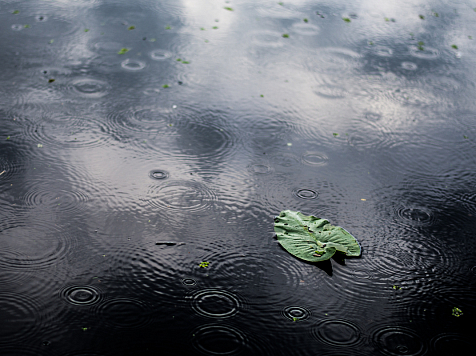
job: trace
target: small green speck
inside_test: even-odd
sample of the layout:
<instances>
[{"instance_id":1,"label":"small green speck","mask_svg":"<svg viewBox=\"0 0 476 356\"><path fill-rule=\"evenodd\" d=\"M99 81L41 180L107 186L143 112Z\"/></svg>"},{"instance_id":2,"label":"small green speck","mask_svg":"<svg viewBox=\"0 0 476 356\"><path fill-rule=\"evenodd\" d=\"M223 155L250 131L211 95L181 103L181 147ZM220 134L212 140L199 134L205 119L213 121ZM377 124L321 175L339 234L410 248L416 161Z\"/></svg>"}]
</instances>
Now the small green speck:
<instances>
[{"instance_id":1,"label":"small green speck","mask_svg":"<svg viewBox=\"0 0 476 356\"><path fill-rule=\"evenodd\" d=\"M122 48L121 50L117 52L117 53L121 55L126 53L130 50L127 48Z\"/></svg>"},{"instance_id":2,"label":"small green speck","mask_svg":"<svg viewBox=\"0 0 476 356\"><path fill-rule=\"evenodd\" d=\"M29 28L32 27L28 24L25 24L24 27L25 28Z\"/></svg>"},{"instance_id":3,"label":"small green speck","mask_svg":"<svg viewBox=\"0 0 476 356\"><path fill-rule=\"evenodd\" d=\"M130 30L134 30L135 28L135 26L133 25L130 26L126 29Z\"/></svg>"},{"instance_id":4,"label":"small green speck","mask_svg":"<svg viewBox=\"0 0 476 356\"><path fill-rule=\"evenodd\" d=\"M393 285L392 289L393 288L395 290L399 290L402 288L396 285Z\"/></svg>"},{"instance_id":5,"label":"small green speck","mask_svg":"<svg viewBox=\"0 0 476 356\"><path fill-rule=\"evenodd\" d=\"M439 17L439 14L436 12L435 12L433 14L435 17Z\"/></svg>"},{"instance_id":6,"label":"small green speck","mask_svg":"<svg viewBox=\"0 0 476 356\"><path fill-rule=\"evenodd\" d=\"M21 12L19 10L15 10L11 13L14 14L18 14Z\"/></svg>"},{"instance_id":7,"label":"small green speck","mask_svg":"<svg viewBox=\"0 0 476 356\"><path fill-rule=\"evenodd\" d=\"M10 138L10 136L6 136L8 137L5 139L9 140Z\"/></svg>"},{"instance_id":8,"label":"small green speck","mask_svg":"<svg viewBox=\"0 0 476 356\"><path fill-rule=\"evenodd\" d=\"M180 61L178 62L182 61L181 58L177 58L176 61Z\"/></svg>"},{"instance_id":9,"label":"small green speck","mask_svg":"<svg viewBox=\"0 0 476 356\"><path fill-rule=\"evenodd\" d=\"M212 29L218 29L218 26L213 26Z\"/></svg>"},{"instance_id":10,"label":"small green speck","mask_svg":"<svg viewBox=\"0 0 476 356\"><path fill-rule=\"evenodd\" d=\"M84 32L89 32L90 30L86 28L85 30L84 28Z\"/></svg>"},{"instance_id":11,"label":"small green speck","mask_svg":"<svg viewBox=\"0 0 476 356\"><path fill-rule=\"evenodd\" d=\"M423 46L424 44L424 42L423 41L419 41L418 44L419 46Z\"/></svg>"},{"instance_id":12,"label":"small green speck","mask_svg":"<svg viewBox=\"0 0 476 356\"><path fill-rule=\"evenodd\" d=\"M350 23L351 22L350 18L345 17L343 18L342 18L344 22Z\"/></svg>"},{"instance_id":13,"label":"small green speck","mask_svg":"<svg viewBox=\"0 0 476 356\"><path fill-rule=\"evenodd\" d=\"M468 136L464 135L463 136L464 139L468 139Z\"/></svg>"},{"instance_id":14,"label":"small green speck","mask_svg":"<svg viewBox=\"0 0 476 356\"><path fill-rule=\"evenodd\" d=\"M452 315L458 317L463 315L463 314L462 310L456 307L455 306L452 310Z\"/></svg>"},{"instance_id":15,"label":"small green speck","mask_svg":"<svg viewBox=\"0 0 476 356\"><path fill-rule=\"evenodd\" d=\"M169 85L167 84L162 85L163 88L169 88Z\"/></svg>"},{"instance_id":16,"label":"small green speck","mask_svg":"<svg viewBox=\"0 0 476 356\"><path fill-rule=\"evenodd\" d=\"M425 16L423 15L419 15L419 18L422 20L426 19L425 18Z\"/></svg>"},{"instance_id":17,"label":"small green speck","mask_svg":"<svg viewBox=\"0 0 476 356\"><path fill-rule=\"evenodd\" d=\"M264 97L263 93L262 95L261 93L260 97Z\"/></svg>"},{"instance_id":18,"label":"small green speck","mask_svg":"<svg viewBox=\"0 0 476 356\"><path fill-rule=\"evenodd\" d=\"M458 48L458 46L454 44L451 46L452 48L457 50Z\"/></svg>"},{"instance_id":19,"label":"small green speck","mask_svg":"<svg viewBox=\"0 0 476 356\"><path fill-rule=\"evenodd\" d=\"M170 30L171 28L170 24L169 26L168 24L165 28L166 30Z\"/></svg>"},{"instance_id":20,"label":"small green speck","mask_svg":"<svg viewBox=\"0 0 476 356\"><path fill-rule=\"evenodd\" d=\"M203 27L201 27L200 30L204 31L207 30Z\"/></svg>"},{"instance_id":21,"label":"small green speck","mask_svg":"<svg viewBox=\"0 0 476 356\"><path fill-rule=\"evenodd\" d=\"M224 9L229 11L233 11L233 8L229 7L224 7Z\"/></svg>"},{"instance_id":22,"label":"small green speck","mask_svg":"<svg viewBox=\"0 0 476 356\"><path fill-rule=\"evenodd\" d=\"M368 44L370 45L374 45L374 42L373 41L369 41Z\"/></svg>"},{"instance_id":23,"label":"small green speck","mask_svg":"<svg viewBox=\"0 0 476 356\"><path fill-rule=\"evenodd\" d=\"M390 22L390 19L386 17L383 19L387 22Z\"/></svg>"},{"instance_id":24,"label":"small green speck","mask_svg":"<svg viewBox=\"0 0 476 356\"><path fill-rule=\"evenodd\" d=\"M203 42L208 43L209 43L209 40L206 40Z\"/></svg>"},{"instance_id":25,"label":"small green speck","mask_svg":"<svg viewBox=\"0 0 476 356\"><path fill-rule=\"evenodd\" d=\"M281 36L284 38L289 38L289 34L286 33Z\"/></svg>"},{"instance_id":26,"label":"small green speck","mask_svg":"<svg viewBox=\"0 0 476 356\"><path fill-rule=\"evenodd\" d=\"M285 4L282 2L278 2L279 5L283 6ZM475 9L475 11L476 11L476 10Z\"/></svg>"},{"instance_id":27,"label":"small green speck","mask_svg":"<svg viewBox=\"0 0 476 356\"><path fill-rule=\"evenodd\" d=\"M293 322L295 322L299 321L299 318L295 317L293 317Z\"/></svg>"},{"instance_id":28,"label":"small green speck","mask_svg":"<svg viewBox=\"0 0 476 356\"><path fill-rule=\"evenodd\" d=\"M309 20L306 18L305 18L302 20L306 23L308 23Z\"/></svg>"},{"instance_id":29,"label":"small green speck","mask_svg":"<svg viewBox=\"0 0 476 356\"><path fill-rule=\"evenodd\" d=\"M188 64L191 62L187 61L182 61L183 64Z\"/></svg>"},{"instance_id":30,"label":"small green speck","mask_svg":"<svg viewBox=\"0 0 476 356\"><path fill-rule=\"evenodd\" d=\"M151 38L150 41L151 42L156 42L156 39L155 38Z\"/></svg>"},{"instance_id":31,"label":"small green speck","mask_svg":"<svg viewBox=\"0 0 476 356\"><path fill-rule=\"evenodd\" d=\"M203 268L207 268L209 266L209 262L201 262L199 266L199 267Z\"/></svg>"},{"instance_id":32,"label":"small green speck","mask_svg":"<svg viewBox=\"0 0 476 356\"><path fill-rule=\"evenodd\" d=\"M472 40L474 38L470 35L469 34L468 39Z\"/></svg>"},{"instance_id":33,"label":"small green speck","mask_svg":"<svg viewBox=\"0 0 476 356\"><path fill-rule=\"evenodd\" d=\"M47 43L52 44L54 41L54 39L52 39Z\"/></svg>"},{"instance_id":34,"label":"small green speck","mask_svg":"<svg viewBox=\"0 0 476 356\"><path fill-rule=\"evenodd\" d=\"M333 133L333 136L336 137L340 134L337 133Z\"/></svg>"},{"instance_id":35,"label":"small green speck","mask_svg":"<svg viewBox=\"0 0 476 356\"><path fill-rule=\"evenodd\" d=\"M89 329L86 327L82 327L82 329L81 327L82 331L86 331Z\"/></svg>"},{"instance_id":36,"label":"small green speck","mask_svg":"<svg viewBox=\"0 0 476 356\"><path fill-rule=\"evenodd\" d=\"M51 83L55 81L56 80L52 78L48 80L48 83Z\"/></svg>"}]
</instances>

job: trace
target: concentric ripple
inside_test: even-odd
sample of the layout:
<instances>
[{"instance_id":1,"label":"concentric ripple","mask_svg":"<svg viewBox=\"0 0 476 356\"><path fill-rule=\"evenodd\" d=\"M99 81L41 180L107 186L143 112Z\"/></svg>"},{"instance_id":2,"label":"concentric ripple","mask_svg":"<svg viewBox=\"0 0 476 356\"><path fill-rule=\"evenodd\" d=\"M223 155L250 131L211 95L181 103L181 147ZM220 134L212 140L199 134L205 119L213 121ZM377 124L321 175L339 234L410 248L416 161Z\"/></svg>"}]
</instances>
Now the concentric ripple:
<instances>
[{"instance_id":1,"label":"concentric ripple","mask_svg":"<svg viewBox=\"0 0 476 356\"><path fill-rule=\"evenodd\" d=\"M145 132L157 132L164 131L168 128L174 128L169 126L174 124L175 122L172 108L168 108L159 106L138 106L140 107L135 107L125 110L115 110L108 114L107 122L113 127L109 128L110 133L125 130L142 133Z\"/></svg>"},{"instance_id":2,"label":"concentric ripple","mask_svg":"<svg viewBox=\"0 0 476 356\"><path fill-rule=\"evenodd\" d=\"M149 177L153 179L159 180L163 180L168 178L169 177L169 173L167 171L161 170L155 169L157 170L151 170L149 173Z\"/></svg>"},{"instance_id":3,"label":"concentric ripple","mask_svg":"<svg viewBox=\"0 0 476 356\"><path fill-rule=\"evenodd\" d=\"M76 244L76 240L68 232L52 223L43 220L29 221L28 226L16 226L2 231L2 238L0 241L0 266L10 270L17 270L22 271L26 268L44 268L56 264L70 254L74 253L74 248Z\"/></svg>"},{"instance_id":4,"label":"concentric ripple","mask_svg":"<svg viewBox=\"0 0 476 356\"><path fill-rule=\"evenodd\" d=\"M435 218L432 212L428 208L421 206L401 206L396 209L396 214L399 219L403 222L411 225L418 226L427 226L431 225L435 222Z\"/></svg>"},{"instance_id":5,"label":"concentric ripple","mask_svg":"<svg viewBox=\"0 0 476 356\"><path fill-rule=\"evenodd\" d=\"M27 207L32 208L43 207L41 208L60 210L63 212L70 212L74 211L78 212L86 210L86 204L89 199L87 195L82 191L61 189L59 188L55 190L52 186L41 187L35 186L28 190L26 194L22 198L22 199Z\"/></svg>"},{"instance_id":6,"label":"concentric ripple","mask_svg":"<svg viewBox=\"0 0 476 356\"><path fill-rule=\"evenodd\" d=\"M191 340L193 345L196 350L206 355L236 355L242 352L246 348L247 338L245 334L236 328L226 325L205 325L199 327L192 332Z\"/></svg>"},{"instance_id":7,"label":"concentric ripple","mask_svg":"<svg viewBox=\"0 0 476 356\"><path fill-rule=\"evenodd\" d=\"M316 190L304 188L294 189L293 193L295 196L301 199L315 199L318 197L318 193Z\"/></svg>"},{"instance_id":8,"label":"concentric ripple","mask_svg":"<svg viewBox=\"0 0 476 356\"><path fill-rule=\"evenodd\" d=\"M74 93L82 97L89 98L99 98L107 95L110 89L108 83L101 80L90 78L78 78L71 81L71 86Z\"/></svg>"},{"instance_id":9,"label":"concentric ripple","mask_svg":"<svg viewBox=\"0 0 476 356\"><path fill-rule=\"evenodd\" d=\"M303 163L312 166L323 166L327 165L328 161L328 157L324 153L313 151L307 151L309 152L305 152L302 156L301 159Z\"/></svg>"},{"instance_id":10,"label":"concentric ripple","mask_svg":"<svg viewBox=\"0 0 476 356\"><path fill-rule=\"evenodd\" d=\"M75 285L64 288L60 293L61 297L67 302L74 305L87 306L95 304L99 302L102 297L102 293L95 287L86 285L84 286L78 286Z\"/></svg>"},{"instance_id":11,"label":"concentric ripple","mask_svg":"<svg viewBox=\"0 0 476 356\"><path fill-rule=\"evenodd\" d=\"M289 306L285 308L282 311L283 316L290 320L295 321L302 321L307 319L310 317L311 313L308 309L303 307L297 306Z\"/></svg>"},{"instance_id":12,"label":"concentric ripple","mask_svg":"<svg viewBox=\"0 0 476 356\"><path fill-rule=\"evenodd\" d=\"M257 161L259 162L254 162L248 165L247 167L248 171L254 174L261 175L265 175L273 173L274 169L265 161Z\"/></svg>"},{"instance_id":13,"label":"concentric ripple","mask_svg":"<svg viewBox=\"0 0 476 356\"><path fill-rule=\"evenodd\" d=\"M198 314L205 317L214 318L220 318L220 319L232 317L243 307L239 297L225 290L213 289L204 289L206 290L201 290L193 294L191 302L192 309Z\"/></svg>"},{"instance_id":14,"label":"concentric ripple","mask_svg":"<svg viewBox=\"0 0 476 356\"><path fill-rule=\"evenodd\" d=\"M127 70L132 71L139 71L145 68L146 67L146 63L142 61L133 59L127 59L122 62L121 63L121 67Z\"/></svg>"},{"instance_id":15,"label":"concentric ripple","mask_svg":"<svg viewBox=\"0 0 476 356\"><path fill-rule=\"evenodd\" d=\"M152 309L143 302L139 300L128 298L115 298L117 299L108 300L100 304L96 307L98 312L106 323L114 327L122 329L140 328L148 324L151 320Z\"/></svg>"},{"instance_id":16,"label":"concentric ripple","mask_svg":"<svg viewBox=\"0 0 476 356\"><path fill-rule=\"evenodd\" d=\"M401 65L402 68L408 70L413 71L417 69L418 68L417 64L416 64L412 62L402 62Z\"/></svg>"},{"instance_id":17,"label":"concentric ripple","mask_svg":"<svg viewBox=\"0 0 476 356\"><path fill-rule=\"evenodd\" d=\"M361 333L358 327L353 323L349 321L345 320L324 320L315 327L313 328L312 332L314 336L321 341L330 345L347 347L359 344L363 341Z\"/></svg>"},{"instance_id":18,"label":"concentric ripple","mask_svg":"<svg viewBox=\"0 0 476 356\"><path fill-rule=\"evenodd\" d=\"M383 354L391 356L397 356L404 355L415 356L425 354L427 348L423 340L419 337L417 333L410 329L403 327L393 327L389 326L378 329L372 333L372 340Z\"/></svg>"},{"instance_id":19,"label":"concentric ripple","mask_svg":"<svg viewBox=\"0 0 476 356\"><path fill-rule=\"evenodd\" d=\"M196 286L197 284L196 280L195 280L192 278L184 278L183 280L182 278L182 283L184 286L191 287Z\"/></svg>"},{"instance_id":20,"label":"concentric ripple","mask_svg":"<svg viewBox=\"0 0 476 356\"><path fill-rule=\"evenodd\" d=\"M440 54L438 50L430 47L426 47L426 46L422 49L420 49L416 46L410 46L409 49L410 54L415 57L423 59L428 59L430 60L438 58Z\"/></svg>"},{"instance_id":21,"label":"concentric ripple","mask_svg":"<svg viewBox=\"0 0 476 356\"><path fill-rule=\"evenodd\" d=\"M216 200L216 196L213 191L203 184L192 181L178 180L176 181L171 181L159 186L153 186L149 189L147 201L152 206L164 210L184 210L192 212L200 211L209 209Z\"/></svg>"},{"instance_id":22,"label":"concentric ripple","mask_svg":"<svg viewBox=\"0 0 476 356\"><path fill-rule=\"evenodd\" d=\"M24 294L15 294L0 292L0 318L2 321L0 324L0 343L3 345L17 342L23 339L31 339L35 333L39 330L39 322L40 308L36 303Z\"/></svg>"},{"instance_id":23,"label":"concentric ripple","mask_svg":"<svg viewBox=\"0 0 476 356\"><path fill-rule=\"evenodd\" d=\"M157 49L150 52L150 57L154 60L159 61L167 59L172 57L172 53L170 51L159 49Z\"/></svg>"},{"instance_id":24,"label":"concentric ripple","mask_svg":"<svg viewBox=\"0 0 476 356\"><path fill-rule=\"evenodd\" d=\"M451 333L445 333L437 336L431 340L431 346L433 354L438 355L451 355L451 354L463 356L469 356L474 354L474 341L459 334Z\"/></svg>"}]
</instances>

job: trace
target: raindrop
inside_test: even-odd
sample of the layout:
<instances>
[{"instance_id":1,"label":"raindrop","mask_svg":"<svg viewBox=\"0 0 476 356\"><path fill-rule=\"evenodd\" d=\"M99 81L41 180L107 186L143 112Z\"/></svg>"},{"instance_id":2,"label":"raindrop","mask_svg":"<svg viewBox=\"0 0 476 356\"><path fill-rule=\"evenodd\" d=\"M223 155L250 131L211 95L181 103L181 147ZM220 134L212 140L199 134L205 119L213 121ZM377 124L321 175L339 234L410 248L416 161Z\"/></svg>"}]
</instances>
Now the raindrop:
<instances>
[{"instance_id":1,"label":"raindrop","mask_svg":"<svg viewBox=\"0 0 476 356\"><path fill-rule=\"evenodd\" d=\"M235 315L241 307L242 304L237 296L229 292L215 289L206 289L198 292L193 295L191 305L193 310L199 315L212 318L227 318Z\"/></svg>"},{"instance_id":2,"label":"raindrop","mask_svg":"<svg viewBox=\"0 0 476 356\"><path fill-rule=\"evenodd\" d=\"M307 319L310 317L311 313L309 310L303 307L295 306L290 306L285 308L284 308L282 312L283 316L290 320L295 321L302 321Z\"/></svg>"},{"instance_id":3,"label":"raindrop","mask_svg":"<svg viewBox=\"0 0 476 356\"><path fill-rule=\"evenodd\" d=\"M304 199L313 199L317 198L318 194L319 193L311 189L299 189L295 191L295 195L299 198Z\"/></svg>"},{"instance_id":4,"label":"raindrop","mask_svg":"<svg viewBox=\"0 0 476 356\"><path fill-rule=\"evenodd\" d=\"M198 351L207 355L236 355L242 352L247 343L247 338L241 331L233 327L224 325L204 325L206 326L201 326L192 332L192 344Z\"/></svg>"},{"instance_id":5,"label":"raindrop","mask_svg":"<svg viewBox=\"0 0 476 356\"><path fill-rule=\"evenodd\" d=\"M348 347L349 346L359 344L362 340L361 333L358 327L351 322L346 320L325 320L316 326L313 330L313 334L321 341L331 345Z\"/></svg>"},{"instance_id":6,"label":"raindrop","mask_svg":"<svg viewBox=\"0 0 476 356\"><path fill-rule=\"evenodd\" d=\"M413 71L417 69L418 67L415 63L411 62L402 62L401 65L402 68L404 69Z\"/></svg>"},{"instance_id":7,"label":"raindrop","mask_svg":"<svg viewBox=\"0 0 476 356\"><path fill-rule=\"evenodd\" d=\"M150 52L150 55L153 60L157 60L158 61L168 59L168 58L172 57L172 53L168 51L159 49L158 49Z\"/></svg>"},{"instance_id":8,"label":"raindrop","mask_svg":"<svg viewBox=\"0 0 476 356\"><path fill-rule=\"evenodd\" d=\"M322 166L326 165L328 161L328 157L324 154L319 152L307 152L303 154L302 159L303 163L314 166Z\"/></svg>"},{"instance_id":9,"label":"raindrop","mask_svg":"<svg viewBox=\"0 0 476 356\"><path fill-rule=\"evenodd\" d=\"M64 299L69 303L75 305L91 305L97 303L101 298L101 292L94 287L90 286L68 286L61 291L60 295Z\"/></svg>"},{"instance_id":10,"label":"raindrop","mask_svg":"<svg viewBox=\"0 0 476 356\"><path fill-rule=\"evenodd\" d=\"M130 59L126 59L121 63L121 67L128 70L134 71L138 71L143 69L147 65L143 62L138 60Z\"/></svg>"},{"instance_id":11,"label":"raindrop","mask_svg":"<svg viewBox=\"0 0 476 356\"><path fill-rule=\"evenodd\" d=\"M372 338L375 343L383 354L391 356L407 355L412 356L422 355L426 352L426 348L420 337L413 331L407 328L401 327L392 327L384 327L374 332Z\"/></svg>"},{"instance_id":12,"label":"raindrop","mask_svg":"<svg viewBox=\"0 0 476 356\"><path fill-rule=\"evenodd\" d=\"M149 174L150 178L160 180L166 179L169 177L169 173L165 171L161 170L153 170L149 172Z\"/></svg>"},{"instance_id":13,"label":"raindrop","mask_svg":"<svg viewBox=\"0 0 476 356\"><path fill-rule=\"evenodd\" d=\"M73 89L75 93L79 94L81 96L91 98L98 98L102 97L108 93L109 87L107 83L103 81L95 79L89 78L81 78L74 80L71 84Z\"/></svg>"},{"instance_id":14,"label":"raindrop","mask_svg":"<svg viewBox=\"0 0 476 356\"><path fill-rule=\"evenodd\" d=\"M186 286L195 286L197 283L194 279L190 278L186 278L182 279L182 284Z\"/></svg>"}]
</instances>

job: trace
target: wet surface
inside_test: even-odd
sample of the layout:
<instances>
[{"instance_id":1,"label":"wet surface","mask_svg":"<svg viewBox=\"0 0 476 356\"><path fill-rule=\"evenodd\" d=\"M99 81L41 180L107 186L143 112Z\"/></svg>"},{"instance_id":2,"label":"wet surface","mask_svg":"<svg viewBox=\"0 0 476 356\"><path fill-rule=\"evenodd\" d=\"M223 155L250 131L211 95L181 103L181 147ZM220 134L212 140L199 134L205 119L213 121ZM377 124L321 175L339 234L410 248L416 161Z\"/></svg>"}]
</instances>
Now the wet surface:
<instances>
[{"instance_id":1,"label":"wet surface","mask_svg":"<svg viewBox=\"0 0 476 356\"><path fill-rule=\"evenodd\" d=\"M71 1L55 2L6 0L0 4L1 75L0 90L0 354L5 355L341 355L470 355L476 300L476 111L475 98L476 11L470 2L392 3L388 2L242 1ZM328 219L332 224L342 226L359 240L363 251L361 258L337 258L316 264L299 261L280 247L273 235L273 217L286 208Z\"/></svg>"}]
</instances>

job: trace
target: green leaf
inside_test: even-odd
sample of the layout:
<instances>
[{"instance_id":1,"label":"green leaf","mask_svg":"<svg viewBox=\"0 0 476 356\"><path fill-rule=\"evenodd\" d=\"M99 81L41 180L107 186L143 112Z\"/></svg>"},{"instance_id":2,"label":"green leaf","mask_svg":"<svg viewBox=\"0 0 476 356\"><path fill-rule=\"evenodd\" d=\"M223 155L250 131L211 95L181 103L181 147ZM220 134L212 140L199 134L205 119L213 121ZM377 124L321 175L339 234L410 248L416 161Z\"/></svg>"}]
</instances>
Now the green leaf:
<instances>
[{"instance_id":1,"label":"green leaf","mask_svg":"<svg viewBox=\"0 0 476 356\"><path fill-rule=\"evenodd\" d=\"M224 7L224 9L229 11L233 11L233 8L229 7Z\"/></svg>"},{"instance_id":2,"label":"green leaf","mask_svg":"<svg viewBox=\"0 0 476 356\"><path fill-rule=\"evenodd\" d=\"M319 218L312 216L307 216L299 212L288 210L284 210L275 219L274 229L277 235L277 238L282 247L295 256L303 260L313 262L317 262L326 260L330 258L337 252L343 253L347 256L358 257L361 253L361 247L355 238L349 233L341 227L331 225L328 220Z\"/></svg>"},{"instance_id":3,"label":"green leaf","mask_svg":"<svg viewBox=\"0 0 476 356\"><path fill-rule=\"evenodd\" d=\"M462 310L456 307L455 306L452 310L452 315L458 317L463 315L463 314Z\"/></svg>"},{"instance_id":4,"label":"green leaf","mask_svg":"<svg viewBox=\"0 0 476 356\"><path fill-rule=\"evenodd\" d=\"M130 50L127 48L122 48L121 50L117 52L117 53L121 55L126 53Z\"/></svg>"},{"instance_id":5,"label":"green leaf","mask_svg":"<svg viewBox=\"0 0 476 356\"><path fill-rule=\"evenodd\" d=\"M350 18L345 17L341 19L344 19L342 20L348 23L352 22L351 21Z\"/></svg>"},{"instance_id":6,"label":"green leaf","mask_svg":"<svg viewBox=\"0 0 476 356\"><path fill-rule=\"evenodd\" d=\"M284 38L289 38L289 34L286 33L281 36Z\"/></svg>"},{"instance_id":7,"label":"green leaf","mask_svg":"<svg viewBox=\"0 0 476 356\"><path fill-rule=\"evenodd\" d=\"M136 26L132 25L128 27L128 30L133 30L136 28L134 27Z\"/></svg>"}]
</instances>

